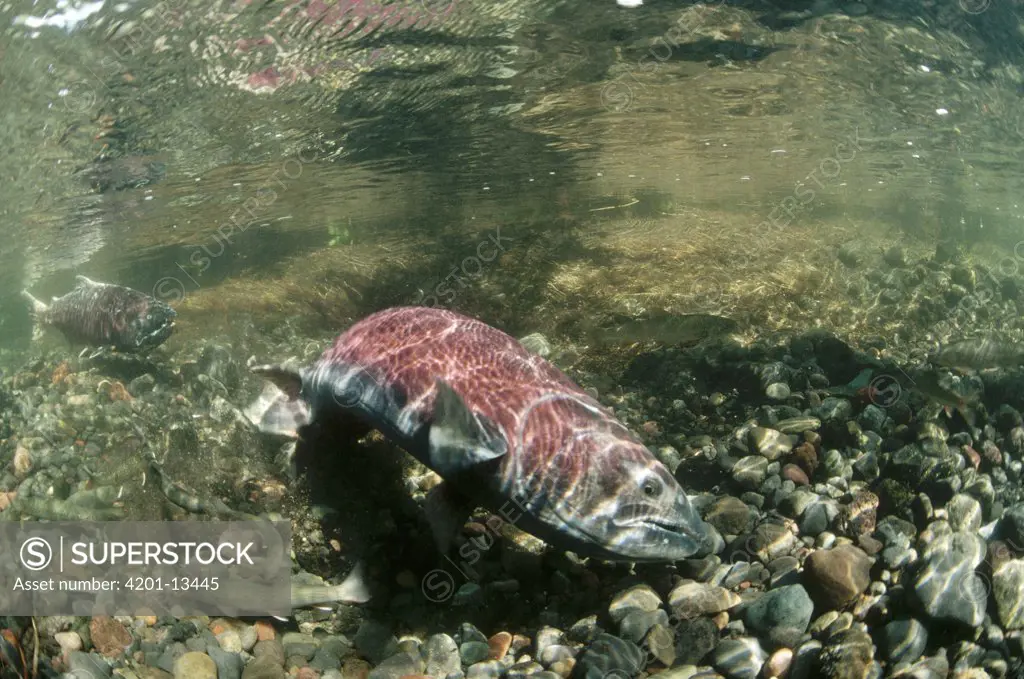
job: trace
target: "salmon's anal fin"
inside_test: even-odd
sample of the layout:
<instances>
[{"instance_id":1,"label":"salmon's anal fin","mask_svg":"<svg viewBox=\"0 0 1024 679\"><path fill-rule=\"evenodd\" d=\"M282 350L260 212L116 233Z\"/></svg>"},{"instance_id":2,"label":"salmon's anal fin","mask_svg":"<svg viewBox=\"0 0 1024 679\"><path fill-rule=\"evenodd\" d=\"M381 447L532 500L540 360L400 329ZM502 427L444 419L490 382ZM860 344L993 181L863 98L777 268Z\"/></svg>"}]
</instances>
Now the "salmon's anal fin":
<instances>
[{"instance_id":1,"label":"salmon's anal fin","mask_svg":"<svg viewBox=\"0 0 1024 679\"><path fill-rule=\"evenodd\" d=\"M442 481L428 492L425 502L425 511L432 534L434 543L440 554L447 556L451 549L456 536L469 518L475 507L474 503L452 489L448 483Z\"/></svg>"}]
</instances>

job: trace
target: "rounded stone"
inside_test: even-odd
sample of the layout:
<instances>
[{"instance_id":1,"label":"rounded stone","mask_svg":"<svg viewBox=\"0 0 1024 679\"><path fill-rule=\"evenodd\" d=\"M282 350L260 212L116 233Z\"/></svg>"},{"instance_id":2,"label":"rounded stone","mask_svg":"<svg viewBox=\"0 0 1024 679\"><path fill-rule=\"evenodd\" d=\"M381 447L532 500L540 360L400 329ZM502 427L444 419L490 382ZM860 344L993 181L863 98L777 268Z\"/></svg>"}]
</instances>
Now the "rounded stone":
<instances>
[{"instance_id":1,"label":"rounded stone","mask_svg":"<svg viewBox=\"0 0 1024 679\"><path fill-rule=\"evenodd\" d=\"M814 605L803 585L790 585L768 591L748 606L744 613L744 619L750 629L770 641L776 646L786 646L796 644L801 636L807 629L813 615Z\"/></svg>"},{"instance_id":2,"label":"rounded stone","mask_svg":"<svg viewBox=\"0 0 1024 679\"><path fill-rule=\"evenodd\" d=\"M649 585L636 585L617 594L612 600L609 606L609 615L614 622L618 623L630 613L636 611L649 613L659 609L661 605L661 599Z\"/></svg>"},{"instance_id":3,"label":"rounded stone","mask_svg":"<svg viewBox=\"0 0 1024 679\"><path fill-rule=\"evenodd\" d=\"M767 677L781 677L786 675L792 663L793 657L793 651L789 648L784 647L775 651L769 658L764 668L764 672Z\"/></svg>"},{"instance_id":4,"label":"rounded stone","mask_svg":"<svg viewBox=\"0 0 1024 679\"><path fill-rule=\"evenodd\" d=\"M819 550L812 553L805 561L804 581L809 591L828 608L841 609L866 590L870 583L870 570L874 562L864 551L854 545L843 544L830 550Z\"/></svg>"},{"instance_id":5,"label":"rounded stone","mask_svg":"<svg viewBox=\"0 0 1024 679\"><path fill-rule=\"evenodd\" d=\"M891 664L904 663L912 663L918 660L924 652L927 645L928 637L927 629L918 620L911 618L891 620L885 627L880 645L880 649Z\"/></svg>"},{"instance_id":6,"label":"rounded stone","mask_svg":"<svg viewBox=\"0 0 1024 679\"><path fill-rule=\"evenodd\" d=\"M174 675L175 679L217 679L218 674L215 662L207 654L198 652L187 652L178 658L174 664Z\"/></svg>"},{"instance_id":7,"label":"rounded stone","mask_svg":"<svg viewBox=\"0 0 1024 679\"><path fill-rule=\"evenodd\" d=\"M713 666L729 679L757 679L760 672L768 657L755 638L737 638L724 640L718 644L713 653Z\"/></svg>"},{"instance_id":8,"label":"rounded stone","mask_svg":"<svg viewBox=\"0 0 1024 679\"><path fill-rule=\"evenodd\" d=\"M708 523L715 527L720 532L727 535L737 535L747 532L752 528L755 517L749 506L741 500L731 496L724 496L715 500L708 509L704 519Z\"/></svg>"}]
</instances>

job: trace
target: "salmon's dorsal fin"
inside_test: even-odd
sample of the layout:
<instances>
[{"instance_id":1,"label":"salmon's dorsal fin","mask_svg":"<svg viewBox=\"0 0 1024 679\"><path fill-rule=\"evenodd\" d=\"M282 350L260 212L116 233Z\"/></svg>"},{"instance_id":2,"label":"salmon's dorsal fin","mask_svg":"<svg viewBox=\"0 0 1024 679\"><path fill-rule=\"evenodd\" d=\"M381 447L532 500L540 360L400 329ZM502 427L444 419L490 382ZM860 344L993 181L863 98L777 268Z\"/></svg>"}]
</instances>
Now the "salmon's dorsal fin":
<instances>
[{"instance_id":1,"label":"salmon's dorsal fin","mask_svg":"<svg viewBox=\"0 0 1024 679\"><path fill-rule=\"evenodd\" d=\"M484 415L471 411L460 396L443 380L439 379L435 382L437 390L429 433L429 454L430 466L443 478L455 476L472 469L481 464L501 458L508 452L508 445L499 427Z\"/></svg>"}]
</instances>

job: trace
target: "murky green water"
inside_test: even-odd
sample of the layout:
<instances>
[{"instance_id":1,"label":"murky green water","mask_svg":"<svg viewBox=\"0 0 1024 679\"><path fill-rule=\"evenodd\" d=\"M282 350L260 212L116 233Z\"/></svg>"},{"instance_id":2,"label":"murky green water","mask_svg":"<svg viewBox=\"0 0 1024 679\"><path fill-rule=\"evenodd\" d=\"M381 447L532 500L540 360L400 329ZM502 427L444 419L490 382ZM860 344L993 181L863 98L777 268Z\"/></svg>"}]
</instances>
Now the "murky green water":
<instances>
[{"instance_id":1,"label":"murky green water","mask_svg":"<svg viewBox=\"0 0 1024 679\"><path fill-rule=\"evenodd\" d=\"M736 258L720 252L723 279L739 280L750 267L742 246L768 222L783 249L829 249L850 239L902 240L931 248L940 234L1009 249L1020 234L1018 195L1024 116L1019 105L1021 46L1013 3L850 4L817 3L663 2L629 10L611 3L418 1L404 3L197 3L169 0L163 3L6 4L0 83L5 131L0 319L5 346L27 346L28 314L17 292L25 286L42 297L65 292L77 272L151 291L181 306L183 331L203 332L203 311L246 305L260 311L266 287L281 286L272 307L292 315L334 303L336 321L386 304L427 299L455 269L459 307L527 305L556 324L565 293L584 306L587 298L563 289L558 277L602 270L602 235L655 225L662 234L651 244L641 228L625 249L607 257L636 257L639 279L693 286L681 273L702 257L699 239L733 240ZM644 305L698 311L700 293L661 291ZM513 249L492 261L471 259L476 245L498 229ZM589 289L594 306L626 312L613 280ZM261 293L246 292L245 281L262 281Z\"/></svg>"}]
</instances>

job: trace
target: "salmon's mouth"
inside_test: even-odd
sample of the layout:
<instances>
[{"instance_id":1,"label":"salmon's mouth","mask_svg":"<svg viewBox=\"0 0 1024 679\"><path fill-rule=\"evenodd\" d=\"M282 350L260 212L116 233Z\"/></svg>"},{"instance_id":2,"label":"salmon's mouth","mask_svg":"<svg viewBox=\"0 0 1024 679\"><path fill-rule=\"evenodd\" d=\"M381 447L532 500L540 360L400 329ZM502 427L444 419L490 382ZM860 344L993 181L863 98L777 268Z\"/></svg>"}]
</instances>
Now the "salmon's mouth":
<instances>
[{"instance_id":1,"label":"salmon's mouth","mask_svg":"<svg viewBox=\"0 0 1024 679\"><path fill-rule=\"evenodd\" d=\"M664 521L652 519L642 520L639 522L641 525L645 524L665 531L684 534L692 534L688 527L682 524L676 524Z\"/></svg>"},{"instance_id":2,"label":"salmon's mouth","mask_svg":"<svg viewBox=\"0 0 1024 679\"><path fill-rule=\"evenodd\" d=\"M677 540L681 538L694 541L701 541L703 533L703 523L698 515L689 505L685 505L685 511L676 511L670 512L666 515L653 510L651 506L630 504L621 509L620 517L617 523L624 528L646 530L659 535Z\"/></svg>"},{"instance_id":3,"label":"salmon's mouth","mask_svg":"<svg viewBox=\"0 0 1024 679\"><path fill-rule=\"evenodd\" d=\"M162 324L142 337L141 341L139 342L140 346L146 347L150 347L158 345L170 337L173 332L176 325L174 320L169 319Z\"/></svg>"},{"instance_id":4,"label":"salmon's mouth","mask_svg":"<svg viewBox=\"0 0 1024 679\"><path fill-rule=\"evenodd\" d=\"M626 525L629 527L644 529L653 533L662 535L664 537L673 536L675 539L682 538L689 540L700 541L701 537L700 532L690 525L683 523L674 523L664 520L649 518L644 518Z\"/></svg>"}]
</instances>

